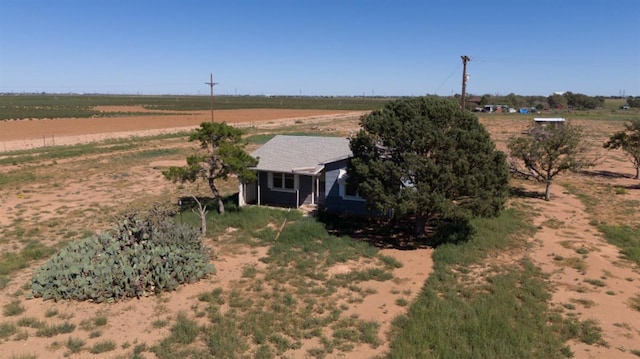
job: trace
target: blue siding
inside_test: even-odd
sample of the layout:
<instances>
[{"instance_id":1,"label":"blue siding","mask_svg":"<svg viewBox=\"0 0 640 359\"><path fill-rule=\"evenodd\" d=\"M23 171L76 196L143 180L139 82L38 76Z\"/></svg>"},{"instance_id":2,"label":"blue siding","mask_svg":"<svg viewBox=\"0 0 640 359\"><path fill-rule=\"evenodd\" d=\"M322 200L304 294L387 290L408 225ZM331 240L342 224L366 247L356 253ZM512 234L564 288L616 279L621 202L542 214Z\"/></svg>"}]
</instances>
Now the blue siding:
<instances>
[{"instance_id":1,"label":"blue siding","mask_svg":"<svg viewBox=\"0 0 640 359\"><path fill-rule=\"evenodd\" d=\"M284 191L273 190L269 188L268 177L268 172L258 172L259 195L260 199L260 204L265 205L272 205L281 206L296 207L297 195L295 191L290 192ZM300 206L304 203L311 203L312 195L312 177L310 176L299 175L299 190Z\"/></svg>"},{"instance_id":2,"label":"blue siding","mask_svg":"<svg viewBox=\"0 0 640 359\"><path fill-rule=\"evenodd\" d=\"M325 164L324 173L325 187L318 192L323 193L327 196L323 199L317 199L316 203L323 203L325 210L332 213L339 213L368 216L377 216L381 214L373 213L365 209L365 200L359 199L343 198L340 194L340 184L337 180L341 170L346 170L348 163L348 159L345 159ZM283 206L295 208L298 197L295 191L290 192L284 191L273 190L269 188L269 173L258 171L258 179L260 204L265 205ZM311 204L313 193L313 186L314 176L298 175L299 204Z\"/></svg>"},{"instance_id":3,"label":"blue siding","mask_svg":"<svg viewBox=\"0 0 640 359\"><path fill-rule=\"evenodd\" d=\"M260 203L263 205L274 205L295 207L296 198L296 194L288 192L276 191L271 190L268 185L268 173L264 172L259 172L259 181Z\"/></svg>"},{"instance_id":4,"label":"blue siding","mask_svg":"<svg viewBox=\"0 0 640 359\"><path fill-rule=\"evenodd\" d=\"M365 209L365 202L361 200L346 199L340 196L340 186L338 182L339 171L347 169L348 159L346 159L326 164L325 167L326 190L325 208L328 212L337 213L341 213L363 215L370 215L371 213Z\"/></svg>"}]
</instances>

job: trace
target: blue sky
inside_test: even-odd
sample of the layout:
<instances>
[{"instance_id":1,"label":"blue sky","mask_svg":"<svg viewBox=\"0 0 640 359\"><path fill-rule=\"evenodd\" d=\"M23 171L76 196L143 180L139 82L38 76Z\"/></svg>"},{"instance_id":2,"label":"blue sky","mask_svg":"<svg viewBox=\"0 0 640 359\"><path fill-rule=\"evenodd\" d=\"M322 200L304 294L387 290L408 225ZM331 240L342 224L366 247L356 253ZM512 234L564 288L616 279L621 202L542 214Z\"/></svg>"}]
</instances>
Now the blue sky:
<instances>
[{"instance_id":1,"label":"blue sky","mask_svg":"<svg viewBox=\"0 0 640 359\"><path fill-rule=\"evenodd\" d=\"M626 0L447 1L309 0L231 1L41 0L0 0L0 92L91 92L121 94L209 94L209 73L214 72L215 94L284 95L367 95L386 96L461 93L462 55L469 55L467 92L473 94L495 94L548 95L559 90L590 95L640 95L640 0Z\"/></svg>"}]
</instances>

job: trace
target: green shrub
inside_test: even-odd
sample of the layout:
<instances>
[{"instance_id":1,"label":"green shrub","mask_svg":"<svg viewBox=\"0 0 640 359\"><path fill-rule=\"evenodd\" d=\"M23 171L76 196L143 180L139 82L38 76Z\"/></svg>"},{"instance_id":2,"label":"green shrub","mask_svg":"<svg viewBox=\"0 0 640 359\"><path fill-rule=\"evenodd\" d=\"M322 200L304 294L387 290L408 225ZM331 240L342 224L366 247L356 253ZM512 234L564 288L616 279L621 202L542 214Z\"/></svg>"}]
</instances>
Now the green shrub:
<instances>
[{"instance_id":1,"label":"green shrub","mask_svg":"<svg viewBox=\"0 0 640 359\"><path fill-rule=\"evenodd\" d=\"M46 310L45 313L44 312L46 318L54 317L55 316L59 314L59 311L55 308L50 308Z\"/></svg>"},{"instance_id":2,"label":"green shrub","mask_svg":"<svg viewBox=\"0 0 640 359\"><path fill-rule=\"evenodd\" d=\"M598 287L605 287L606 285L603 281L598 279L594 279L587 278L583 280L585 281L584 282L591 284Z\"/></svg>"},{"instance_id":3,"label":"green shrub","mask_svg":"<svg viewBox=\"0 0 640 359\"><path fill-rule=\"evenodd\" d=\"M604 235L607 241L617 246L621 249L621 252L626 258L640 264L640 233L639 228L620 225L602 225L598 228Z\"/></svg>"},{"instance_id":4,"label":"green shrub","mask_svg":"<svg viewBox=\"0 0 640 359\"><path fill-rule=\"evenodd\" d=\"M245 265L242 270L242 278L255 278L257 274L257 269L255 265Z\"/></svg>"},{"instance_id":5,"label":"green shrub","mask_svg":"<svg viewBox=\"0 0 640 359\"><path fill-rule=\"evenodd\" d=\"M34 296L46 299L64 299L91 300L95 302L109 301L129 297L139 297L175 289L179 284L195 282L215 270L209 262L197 229L189 226L175 223L171 212L156 206L146 213L128 213L121 216L112 229L101 234L68 245L37 270L32 280L32 289Z\"/></svg>"},{"instance_id":6,"label":"green shrub","mask_svg":"<svg viewBox=\"0 0 640 359\"><path fill-rule=\"evenodd\" d=\"M171 337L172 341L182 344L189 344L195 341L198 335L199 331L198 324L194 321L189 319L182 313L178 314L177 322L171 327Z\"/></svg>"},{"instance_id":7,"label":"green shrub","mask_svg":"<svg viewBox=\"0 0 640 359\"><path fill-rule=\"evenodd\" d=\"M244 337L239 332L237 321L217 314L211 316L211 320L214 324L206 326L203 330L203 337L204 337L211 355L216 358L233 358L238 356L237 353L242 353L248 349L248 344Z\"/></svg>"},{"instance_id":8,"label":"green shrub","mask_svg":"<svg viewBox=\"0 0 640 359\"><path fill-rule=\"evenodd\" d=\"M404 265L403 264L395 258L391 256L381 255L379 255L379 259L387 266L393 268L400 268Z\"/></svg>"},{"instance_id":9,"label":"green shrub","mask_svg":"<svg viewBox=\"0 0 640 359\"><path fill-rule=\"evenodd\" d=\"M67 341L66 346L70 353L78 353L82 351L85 345L84 341L78 338L69 337Z\"/></svg>"},{"instance_id":10,"label":"green shrub","mask_svg":"<svg viewBox=\"0 0 640 359\"><path fill-rule=\"evenodd\" d=\"M615 187L614 192L619 195L627 194L627 192L626 188L622 187Z\"/></svg>"},{"instance_id":11,"label":"green shrub","mask_svg":"<svg viewBox=\"0 0 640 359\"><path fill-rule=\"evenodd\" d=\"M108 320L106 316L104 315L95 316L97 317L82 320L80 323L80 329L87 331L91 331L97 328L97 327L104 326L106 325Z\"/></svg>"},{"instance_id":12,"label":"green shrub","mask_svg":"<svg viewBox=\"0 0 640 359\"><path fill-rule=\"evenodd\" d=\"M114 350L116 349L116 343L113 341L108 340L106 341L98 342L93 345L90 349L90 353L94 354L98 354Z\"/></svg>"},{"instance_id":13,"label":"green shrub","mask_svg":"<svg viewBox=\"0 0 640 359\"><path fill-rule=\"evenodd\" d=\"M0 322L0 339L8 338L9 337L17 332L17 328L15 324L13 323L6 322L2 322L1 324Z\"/></svg>"},{"instance_id":14,"label":"green shrub","mask_svg":"<svg viewBox=\"0 0 640 359\"><path fill-rule=\"evenodd\" d=\"M629 306L633 309L637 311L640 311L640 294L637 294L636 296L629 299Z\"/></svg>"},{"instance_id":15,"label":"green shrub","mask_svg":"<svg viewBox=\"0 0 640 359\"><path fill-rule=\"evenodd\" d=\"M3 275L0 275L0 290L4 289L10 281L10 280L7 276Z\"/></svg>"},{"instance_id":16,"label":"green shrub","mask_svg":"<svg viewBox=\"0 0 640 359\"><path fill-rule=\"evenodd\" d=\"M69 322L65 322L57 325L52 324L44 326L40 328L36 331L36 336L41 337L51 337L55 336L59 334L64 334L73 332L75 329L75 325Z\"/></svg>"},{"instance_id":17,"label":"green shrub","mask_svg":"<svg viewBox=\"0 0 640 359\"><path fill-rule=\"evenodd\" d=\"M21 314L25 311L25 309L21 304L19 300L13 300L3 306L3 314L6 316L15 316Z\"/></svg>"},{"instance_id":18,"label":"green shrub","mask_svg":"<svg viewBox=\"0 0 640 359\"><path fill-rule=\"evenodd\" d=\"M106 325L108 320L106 316L102 315L101 315L94 318L93 321L96 326L104 326Z\"/></svg>"},{"instance_id":19,"label":"green shrub","mask_svg":"<svg viewBox=\"0 0 640 359\"><path fill-rule=\"evenodd\" d=\"M45 322L38 319L34 317L23 317L18 320L16 324L21 327L37 328L41 328L45 326Z\"/></svg>"},{"instance_id":20,"label":"green shrub","mask_svg":"<svg viewBox=\"0 0 640 359\"><path fill-rule=\"evenodd\" d=\"M20 252L5 252L0 255L0 276L4 276L16 271L27 267L30 261L46 258L55 252L55 248L45 246L41 243L29 240ZM4 282L8 283L9 279L0 280L0 285Z\"/></svg>"},{"instance_id":21,"label":"green shrub","mask_svg":"<svg viewBox=\"0 0 640 359\"><path fill-rule=\"evenodd\" d=\"M161 318L154 320L152 323L152 327L157 329L161 328L166 327L169 323L168 319L159 319Z\"/></svg>"}]
</instances>

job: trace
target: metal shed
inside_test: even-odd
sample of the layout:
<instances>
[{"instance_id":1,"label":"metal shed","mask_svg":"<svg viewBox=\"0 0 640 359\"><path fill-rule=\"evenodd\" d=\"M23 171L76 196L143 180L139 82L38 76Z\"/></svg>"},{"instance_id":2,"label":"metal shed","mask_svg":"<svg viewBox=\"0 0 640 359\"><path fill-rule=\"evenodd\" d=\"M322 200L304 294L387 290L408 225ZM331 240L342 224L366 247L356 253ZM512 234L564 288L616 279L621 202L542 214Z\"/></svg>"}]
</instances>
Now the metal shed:
<instances>
[{"instance_id":1,"label":"metal shed","mask_svg":"<svg viewBox=\"0 0 640 359\"><path fill-rule=\"evenodd\" d=\"M565 122L565 118L534 118L534 122L537 126L546 127L551 126L555 127L559 127L563 126Z\"/></svg>"}]
</instances>

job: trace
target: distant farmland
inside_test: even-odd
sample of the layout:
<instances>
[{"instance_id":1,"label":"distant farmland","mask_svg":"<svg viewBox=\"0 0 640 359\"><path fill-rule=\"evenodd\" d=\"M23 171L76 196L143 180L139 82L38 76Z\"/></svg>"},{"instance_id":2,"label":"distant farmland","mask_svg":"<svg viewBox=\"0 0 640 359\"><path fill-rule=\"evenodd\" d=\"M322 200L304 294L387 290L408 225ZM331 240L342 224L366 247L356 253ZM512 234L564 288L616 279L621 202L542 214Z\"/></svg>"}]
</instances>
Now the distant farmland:
<instances>
[{"instance_id":1,"label":"distant farmland","mask_svg":"<svg viewBox=\"0 0 640 359\"><path fill-rule=\"evenodd\" d=\"M135 112L107 113L96 110L95 106L140 106L149 111L156 111L160 114L166 115L172 111L194 111L211 109L211 96L176 96L172 95L160 96L106 95L0 95L0 120L19 119L108 117L123 115L135 115ZM214 110L253 109L304 109L362 111L380 109L391 98L375 97L300 97L276 96L272 97L262 96L214 96Z\"/></svg>"}]
</instances>

